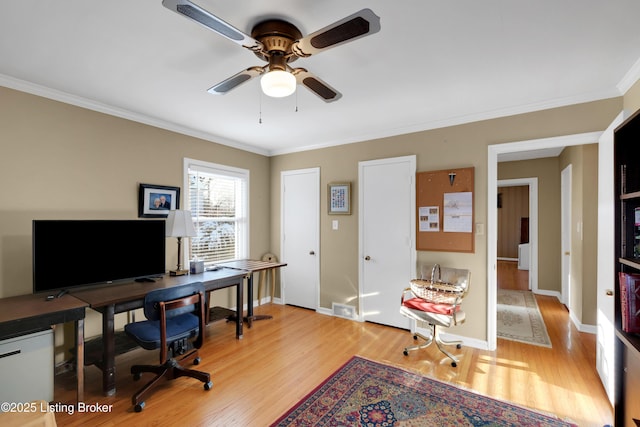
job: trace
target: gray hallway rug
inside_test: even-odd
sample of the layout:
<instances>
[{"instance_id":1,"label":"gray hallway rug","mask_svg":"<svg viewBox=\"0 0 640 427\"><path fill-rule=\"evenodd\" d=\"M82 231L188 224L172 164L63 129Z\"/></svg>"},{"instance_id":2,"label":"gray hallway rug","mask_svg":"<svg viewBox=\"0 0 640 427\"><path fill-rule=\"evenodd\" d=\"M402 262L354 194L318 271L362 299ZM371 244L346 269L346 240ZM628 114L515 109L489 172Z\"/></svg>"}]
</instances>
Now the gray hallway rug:
<instances>
[{"instance_id":1,"label":"gray hallway rug","mask_svg":"<svg viewBox=\"0 0 640 427\"><path fill-rule=\"evenodd\" d=\"M531 291L523 291L498 289L497 296L497 337L504 339L551 348L551 342L541 314L534 295Z\"/></svg>"}]
</instances>

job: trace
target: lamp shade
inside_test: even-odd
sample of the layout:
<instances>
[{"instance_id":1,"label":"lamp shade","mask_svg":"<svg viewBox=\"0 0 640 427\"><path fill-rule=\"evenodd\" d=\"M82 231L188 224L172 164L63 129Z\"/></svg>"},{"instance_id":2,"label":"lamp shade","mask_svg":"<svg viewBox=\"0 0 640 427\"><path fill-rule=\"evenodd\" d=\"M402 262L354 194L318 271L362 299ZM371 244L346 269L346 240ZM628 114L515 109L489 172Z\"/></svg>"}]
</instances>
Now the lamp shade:
<instances>
[{"instance_id":1,"label":"lamp shade","mask_svg":"<svg viewBox=\"0 0 640 427\"><path fill-rule=\"evenodd\" d=\"M295 92L297 83L294 75L288 72L280 70L273 70L275 71L270 71L263 75L261 79L261 86L263 91L267 96L274 97L285 97L290 95Z\"/></svg>"},{"instance_id":2,"label":"lamp shade","mask_svg":"<svg viewBox=\"0 0 640 427\"><path fill-rule=\"evenodd\" d=\"M197 235L196 231L194 227L191 212L184 210L170 210L166 220L166 237L193 237Z\"/></svg>"}]
</instances>

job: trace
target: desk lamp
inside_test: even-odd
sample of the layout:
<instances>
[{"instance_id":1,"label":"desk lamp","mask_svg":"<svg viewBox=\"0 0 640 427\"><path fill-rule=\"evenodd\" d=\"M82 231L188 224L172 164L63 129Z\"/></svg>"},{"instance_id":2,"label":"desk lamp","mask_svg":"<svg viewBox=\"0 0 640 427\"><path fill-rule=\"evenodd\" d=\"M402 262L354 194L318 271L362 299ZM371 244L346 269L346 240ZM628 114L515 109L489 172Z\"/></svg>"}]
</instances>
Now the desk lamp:
<instances>
[{"instance_id":1,"label":"desk lamp","mask_svg":"<svg viewBox=\"0 0 640 427\"><path fill-rule=\"evenodd\" d=\"M188 273L188 269L182 269L181 261L182 259L182 254L181 241L183 237L192 237L197 236L190 211L182 210L170 210L166 220L166 237L176 237L178 244L178 258L177 269L170 271L170 276L180 276Z\"/></svg>"}]
</instances>

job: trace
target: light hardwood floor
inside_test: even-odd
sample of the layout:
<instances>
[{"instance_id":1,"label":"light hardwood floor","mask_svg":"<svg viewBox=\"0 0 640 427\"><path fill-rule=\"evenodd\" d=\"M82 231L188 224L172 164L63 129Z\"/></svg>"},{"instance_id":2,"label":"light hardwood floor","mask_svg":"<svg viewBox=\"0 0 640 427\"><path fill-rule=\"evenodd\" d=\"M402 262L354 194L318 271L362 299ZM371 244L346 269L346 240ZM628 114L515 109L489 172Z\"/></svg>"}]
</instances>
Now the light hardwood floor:
<instances>
[{"instance_id":1,"label":"light hardwood floor","mask_svg":"<svg viewBox=\"0 0 640 427\"><path fill-rule=\"evenodd\" d=\"M165 382L147 401L142 413L134 413L129 398L146 379L134 383L128 369L133 363L157 363L156 352L138 349L117 358L117 396L102 397L100 371L92 366L85 368L85 403L113 405L109 413L57 413L59 426L181 425L198 426L267 426L311 391L352 356L357 355L415 371L501 400L570 418L580 426L602 426L613 421L612 411L594 368L595 336L577 332L568 318L566 311L553 297L540 297L539 304L547 323L553 349L500 340L499 348L494 352L468 348L455 351L462 356L457 368L452 368L446 358L433 347L404 356L401 350L413 341L410 332L380 325L346 320L295 307L269 304L256 308L256 314L272 314L274 319L256 322L251 329L246 329L243 340L235 340L234 324L221 321L207 326L207 340L201 352L202 362L197 368L212 373L213 389L205 392L198 381L186 378ZM72 372L56 376L55 401L73 404L75 397L75 378Z\"/></svg>"},{"instance_id":2,"label":"light hardwood floor","mask_svg":"<svg viewBox=\"0 0 640 427\"><path fill-rule=\"evenodd\" d=\"M497 260L497 285L499 289L522 290L529 290L528 278L529 280L529 274L528 270L519 270L517 261Z\"/></svg>"}]
</instances>

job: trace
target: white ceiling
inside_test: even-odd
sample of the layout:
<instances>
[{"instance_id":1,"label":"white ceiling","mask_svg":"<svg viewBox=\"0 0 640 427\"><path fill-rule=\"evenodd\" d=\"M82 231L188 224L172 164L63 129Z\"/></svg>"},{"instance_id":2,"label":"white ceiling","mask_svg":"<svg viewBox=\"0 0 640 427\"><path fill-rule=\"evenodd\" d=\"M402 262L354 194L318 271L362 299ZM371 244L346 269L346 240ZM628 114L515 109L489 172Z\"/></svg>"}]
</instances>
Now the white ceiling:
<instances>
[{"instance_id":1,"label":"white ceiling","mask_svg":"<svg viewBox=\"0 0 640 427\"><path fill-rule=\"evenodd\" d=\"M303 87L287 99L261 97L257 78L222 96L208 94L208 87L252 65L265 65L253 53L163 7L160 0L16 0L3 3L0 13L0 85L30 92L190 135L268 155L359 141L621 95L640 76L640 0L373 0L365 1L323 0L196 0L197 4L248 34L258 21L271 17L286 18L306 35L368 6L381 18L381 32L295 62L295 66L307 68L343 94L337 102L325 103Z\"/></svg>"}]
</instances>

